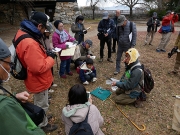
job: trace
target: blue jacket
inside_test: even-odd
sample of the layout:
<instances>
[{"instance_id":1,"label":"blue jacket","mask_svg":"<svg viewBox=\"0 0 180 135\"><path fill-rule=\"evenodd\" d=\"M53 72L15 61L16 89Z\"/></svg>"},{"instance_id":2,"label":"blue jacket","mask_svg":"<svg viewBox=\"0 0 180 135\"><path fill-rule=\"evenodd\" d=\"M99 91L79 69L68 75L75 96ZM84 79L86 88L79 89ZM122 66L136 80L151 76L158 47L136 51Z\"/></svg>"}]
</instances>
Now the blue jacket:
<instances>
[{"instance_id":1,"label":"blue jacket","mask_svg":"<svg viewBox=\"0 0 180 135\"><path fill-rule=\"evenodd\" d=\"M81 81L81 82L85 82L86 81L85 77L85 73L86 74L90 71L88 70L80 69L79 76L79 77ZM96 76L96 70L94 66L93 66L91 70L91 72L95 74L95 78Z\"/></svg>"},{"instance_id":2,"label":"blue jacket","mask_svg":"<svg viewBox=\"0 0 180 135\"><path fill-rule=\"evenodd\" d=\"M108 38L111 38L112 36L113 31L114 33L115 24L114 26L114 21L111 19L109 19L105 20L107 19L103 19L99 22L98 27L98 32L103 33L103 34L108 33Z\"/></svg>"},{"instance_id":3,"label":"blue jacket","mask_svg":"<svg viewBox=\"0 0 180 135\"><path fill-rule=\"evenodd\" d=\"M117 17L116 15L113 19L115 27L113 33L112 32L112 37L113 39L117 39L116 29L117 27Z\"/></svg>"}]
</instances>

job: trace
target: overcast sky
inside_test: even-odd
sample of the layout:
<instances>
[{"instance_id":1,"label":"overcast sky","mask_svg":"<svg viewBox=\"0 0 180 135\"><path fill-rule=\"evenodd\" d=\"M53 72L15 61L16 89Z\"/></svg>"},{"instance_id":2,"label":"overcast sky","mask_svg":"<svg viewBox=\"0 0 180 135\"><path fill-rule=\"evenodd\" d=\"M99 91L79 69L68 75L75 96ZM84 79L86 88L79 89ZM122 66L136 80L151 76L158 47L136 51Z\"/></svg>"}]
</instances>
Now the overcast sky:
<instances>
[{"instance_id":1,"label":"overcast sky","mask_svg":"<svg viewBox=\"0 0 180 135\"><path fill-rule=\"evenodd\" d=\"M77 0L78 6L87 6L86 3L87 0ZM105 7L109 7L114 6L114 3L110 2L107 2L102 5Z\"/></svg>"}]
</instances>

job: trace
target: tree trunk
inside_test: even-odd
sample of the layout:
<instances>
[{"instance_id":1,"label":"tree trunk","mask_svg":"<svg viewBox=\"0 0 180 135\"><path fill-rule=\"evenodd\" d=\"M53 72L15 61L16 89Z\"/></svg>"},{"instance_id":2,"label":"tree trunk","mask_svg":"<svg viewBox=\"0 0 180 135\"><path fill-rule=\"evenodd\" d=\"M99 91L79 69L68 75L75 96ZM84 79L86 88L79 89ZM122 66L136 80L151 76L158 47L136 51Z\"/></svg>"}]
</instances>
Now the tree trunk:
<instances>
[{"instance_id":1,"label":"tree trunk","mask_svg":"<svg viewBox=\"0 0 180 135\"><path fill-rule=\"evenodd\" d=\"M94 11L95 13L95 8L93 8L93 19L92 17L93 21L95 18Z\"/></svg>"},{"instance_id":2,"label":"tree trunk","mask_svg":"<svg viewBox=\"0 0 180 135\"><path fill-rule=\"evenodd\" d=\"M132 18L132 7L130 7L130 18Z\"/></svg>"},{"instance_id":3,"label":"tree trunk","mask_svg":"<svg viewBox=\"0 0 180 135\"><path fill-rule=\"evenodd\" d=\"M163 5L162 0L158 0L158 8L161 10L163 6L161 5Z\"/></svg>"}]
</instances>

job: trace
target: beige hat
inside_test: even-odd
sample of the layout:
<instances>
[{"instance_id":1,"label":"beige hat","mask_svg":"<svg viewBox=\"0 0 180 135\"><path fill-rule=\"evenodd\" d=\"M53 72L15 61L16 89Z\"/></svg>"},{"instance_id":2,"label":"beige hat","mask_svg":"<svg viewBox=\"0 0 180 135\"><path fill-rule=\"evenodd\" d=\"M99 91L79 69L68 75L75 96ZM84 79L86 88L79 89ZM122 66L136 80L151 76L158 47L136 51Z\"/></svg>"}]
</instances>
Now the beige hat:
<instances>
[{"instance_id":1,"label":"beige hat","mask_svg":"<svg viewBox=\"0 0 180 135\"><path fill-rule=\"evenodd\" d=\"M138 49L133 48L129 48L131 49L127 49L129 50L125 53L128 53L130 56L130 60L128 64L128 65L136 61L140 55L138 51L136 50Z\"/></svg>"},{"instance_id":2,"label":"beige hat","mask_svg":"<svg viewBox=\"0 0 180 135\"><path fill-rule=\"evenodd\" d=\"M127 20L125 16L124 15L120 15L117 20L117 26L122 26L125 20Z\"/></svg>"}]
</instances>

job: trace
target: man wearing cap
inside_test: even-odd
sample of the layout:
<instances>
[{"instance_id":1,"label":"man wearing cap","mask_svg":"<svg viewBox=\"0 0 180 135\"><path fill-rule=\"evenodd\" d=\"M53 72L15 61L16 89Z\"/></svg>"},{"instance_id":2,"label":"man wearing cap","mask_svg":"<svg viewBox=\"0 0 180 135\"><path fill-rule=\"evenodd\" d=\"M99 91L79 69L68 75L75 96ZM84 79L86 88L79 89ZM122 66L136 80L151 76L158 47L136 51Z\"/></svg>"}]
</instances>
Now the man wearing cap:
<instances>
[{"instance_id":1,"label":"man wearing cap","mask_svg":"<svg viewBox=\"0 0 180 135\"><path fill-rule=\"evenodd\" d=\"M115 26L115 27L114 31L112 35L113 41L112 53L115 53L116 51L117 35L116 33L117 21L118 17L121 15L121 11L120 10L116 10L116 14L114 18L113 18Z\"/></svg>"},{"instance_id":2,"label":"man wearing cap","mask_svg":"<svg viewBox=\"0 0 180 135\"><path fill-rule=\"evenodd\" d=\"M92 41L88 39L89 40L84 41L86 42L80 42L82 43L78 45L79 47L80 54L81 54L79 58L75 60L75 68L76 68L82 64L85 59L86 61L86 59L91 57L93 55L90 49L92 47L93 43Z\"/></svg>"},{"instance_id":3,"label":"man wearing cap","mask_svg":"<svg viewBox=\"0 0 180 135\"><path fill-rule=\"evenodd\" d=\"M112 86L117 86L119 89L116 90L116 94L115 101L117 104L121 104L124 105L134 103L135 107L138 107L139 103L139 101L138 99L142 91L141 86L144 86L144 73L141 68L137 68L133 70L131 70L137 66L141 66L141 64L138 60L139 56L140 56L138 51L134 48L131 48L126 52L125 57L123 61L125 64L126 65L125 72L121 78L120 81L116 82L112 82Z\"/></svg>"},{"instance_id":4,"label":"man wearing cap","mask_svg":"<svg viewBox=\"0 0 180 135\"><path fill-rule=\"evenodd\" d=\"M162 21L162 25L158 32L162 34L162 36L161 41L156 50L156 52L166 52L165 48L170 40L170 38L172 34L172 32L174 32L175 31L174 24L175 23L178 21L179 17L176 13L172 12L169 10L165 13L167 14L164 16ZM167 26L169 26L171 27L168 27L169 29L168 31L167 28ZM166 31L163 29L166 28Z\"/></svg>"},{"instance_id":5,"label":"man wearing cap","mask_svg":"<svg viewBox=\"0 0 180 135\"><path fill-rule=\"evenodd\" d=\"M105 43L107 43L108 51L108 56L107 61L112 62L113 62L111 58L111 42L112 34L114 30L115 26L114 27L114 22L113 20L109 18L109 15L107 11L106 11L104 12L103 13L103 17L101 21L99 22L98 27L98 32L103 36L101 36L102 38L100 40L100 58L99 62L102 62L103 61L104 51L104 47Z\"/></svg>"},{"instance_id":6,"label":"man wearing cap","mask_svg":"<svg viewBox=\"0 0 180 135\"><path fill-rule=\"evenodd\" d=\"M160 25L160 22L158 18L157 20L157 14L158 13L154 12L152 17L148 20L147 25L148 26L147 29L147 33L145 41L145 44L143 45L147 45L147 43L149 39L150 38L151 38L149 42L149 45L152 45L152 43L154 36L157 31L157 27L161 26Z\"/></svg>"},{"instance_id":7,"label":"man wearing cap","mask_svg":"<svg viewBox=\"0 0 180 135\"><path fill-rule=\"evenodd\" d=\"M7 82L9 80L10 76L10 69L11 67L14 63L11 62L11 54L8 48L4 42L0 38L0 88L0 118L1 122L0 123L0 133L3 135L15 135L13 134L22 135L45 135L45 133L40 128L36 126L29 116L27 115L25 111L19 103L6 92L3 89L3 88L10 92L11 94L11 88L3 84L3 82ZM17 94L14 94L15 97L23 102L25 102L27 101L29 97L29 93L25 91Z\"/></svg>"},{"instance_id":8,"label":"man wearing cap","mask_svg":"<svg viewBox=\"0 0 180 135\"><path fill-rule=\"evenodd\" d=\"M117 33L118 39L117 37L118 41L118 46L116 62L116 72L115 70L114 75L117 75L120 71L120 63L123 52L125 52L130 48L134 47L136 44L136 42L137 32L135 23L133 22L128 21L124 15L120 15L117 20L118 24L116 25L118 26L116 31Z\"/></svg>"},{"instance_id":9,"label":"man wearing cap","mask_svg":"<svg viewBox=\"0 0 180 135\"><path fill-rule=\"evenodd\" d=\"M47 112L49 106L48 101L48 89L51 85L53 80L53 77L51 71L52 66L53 68L55 54L46 52L45 48L43 46L43 34L48 24L47 21L47 17L44 13L34 11L36 12L32 12L32 14L30 18L30 20L23 20L20 25L20 29L19 29L16 34L15 39L16 41L20 36L25 34L29 34L32 38L26 38L20 41L16 48L16 50L18 57L22 64L27 70L27 77L24 81L25 84L28 91L29 92L34 94L34 104L44 109L45 112ZM43 122L39 125L45 132L49 132L57 129L57 126L55 125L48 124L48 121L47 116L45 116Z\"/></svg>"}]
</instances>

